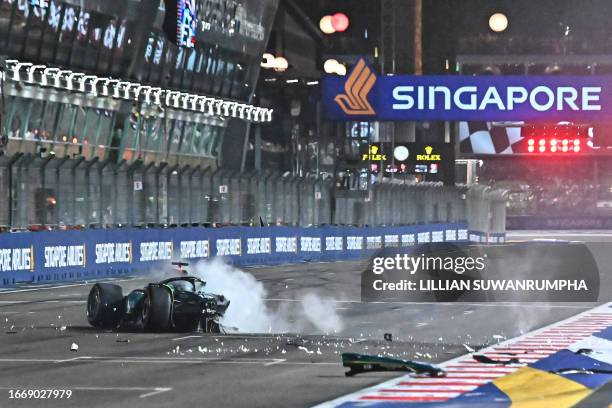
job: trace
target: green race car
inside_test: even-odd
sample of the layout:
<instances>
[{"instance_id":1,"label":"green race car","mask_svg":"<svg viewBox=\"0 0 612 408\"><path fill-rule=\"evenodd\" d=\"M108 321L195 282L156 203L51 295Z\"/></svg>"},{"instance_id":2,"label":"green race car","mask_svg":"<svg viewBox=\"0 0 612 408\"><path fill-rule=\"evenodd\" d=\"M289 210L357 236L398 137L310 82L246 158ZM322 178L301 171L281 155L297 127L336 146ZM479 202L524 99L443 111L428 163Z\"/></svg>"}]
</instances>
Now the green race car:
<instances>
[{"instance_id":1,"label":"green race car","mask_svg":"<svg viewBox=\"0 0 612 408\"><path fill-rule=\"evenodd\" d=\"M157 283L150 283L143 289L137 289L124 296L120 286L107 283L96 283L90 291L87 303L87 317L90 324L94 327L104 329L127 328L156 331L195 331L201 328L205 332L220 333L222 328L219 321L229 306L230 301L222 295L206 293L205 288L206 282L199 278L187 275L183 268L187 263L174 263L185 276L172 277Z\"/></svg>"}]
</instances>

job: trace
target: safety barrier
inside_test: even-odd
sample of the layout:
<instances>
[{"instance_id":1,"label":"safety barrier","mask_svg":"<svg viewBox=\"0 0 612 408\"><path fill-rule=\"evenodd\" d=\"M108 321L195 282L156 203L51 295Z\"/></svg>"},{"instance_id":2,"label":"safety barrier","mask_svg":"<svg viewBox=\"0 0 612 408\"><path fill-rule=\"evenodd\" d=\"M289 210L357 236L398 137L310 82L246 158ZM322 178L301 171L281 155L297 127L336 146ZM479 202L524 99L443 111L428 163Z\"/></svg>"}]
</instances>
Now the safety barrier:
<instances>
[{"instance_id":1,"label":"safety barrier","mask_svg":"<svg viewBox=\"0 0 612 408\"><path fill-rule=\"evenodd\" d=\"M315 261L335 261L357 259L366 256L383 247L412 245L419 243L468 240L470 234L465 223L444 223L395 227L328 227L308 228L284 227L166 228L138 229L134 228L73 231L28 232L0 234L0 286L10 286L20 282L36 283L92 279L141 273L156 268L168 268L171 260L183 260L192 262L213 257L223 257L235 265L266 265Z\"/></svg>"},{"instance_id":2,"label":"safety barrier","mask_svg":"<svg viewBox=\"0 0 612 408\"><path fill-rule=\"evenodd\" d=\"M497 242L505 236L506 222L506 213L507 191L494 189L489 186L473 185L466 190L467 198L467 213L468 227L470 231L470 240L478 242Z\"/></svg>"},{"instance_id":3,"label":"safety barrier","mask_svg":"<svg viewBox=\"0 0 612 408\"><path fill-rule=\"evenodd\" d=\"M96 228L202 226L243 226L276 225L309 227L330 225L359 226L391 226L468 221L470 230L493 234L503 234L505 230L505 194L487 187L444 186L439 183L410 183L398 179L374 184L366 190L341 189L331 178L299 177L278 173L243 173L222 169L172 165L165 163L152 163L74 158L44 157L32 154L16 154L12 156L0 156L0 229L17 231Z\"/></svg>"}]
</instances>

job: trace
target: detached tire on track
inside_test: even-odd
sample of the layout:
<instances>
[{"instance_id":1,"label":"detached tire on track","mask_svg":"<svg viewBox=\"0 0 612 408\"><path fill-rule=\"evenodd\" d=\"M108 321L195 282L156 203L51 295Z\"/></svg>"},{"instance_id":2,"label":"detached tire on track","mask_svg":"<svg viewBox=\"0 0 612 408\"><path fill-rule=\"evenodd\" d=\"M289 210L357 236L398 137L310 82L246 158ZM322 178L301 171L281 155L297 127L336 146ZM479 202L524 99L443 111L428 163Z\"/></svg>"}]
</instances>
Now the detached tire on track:
<instances>
[{"instance_id":1,"label":"detached tire on track","mask_svg":"<svg viewBox=\"0 0 612 408\"><path fill-rule=\"evenodd\" d=\"M87 306L87 317L90 324L95 327L104 329L115 328L118 324L123 314L123 302L124 300L121 287L116 285L103 283L97 283L91 289L88 297Z\"/></svg>"},{"instance_id":2,"label":"detached tire on track","mask_svg":"<svg viewBox=\"0 0 612 408\"><path fill-rule=\"evenodd\" d=\"M172 314L172 295L169 289L162 286L148 286L141 311L142 315L142 321L146 329L157 331L165 331L171 329L172 325L171 312Z\"/></svg>"}]
</instances>

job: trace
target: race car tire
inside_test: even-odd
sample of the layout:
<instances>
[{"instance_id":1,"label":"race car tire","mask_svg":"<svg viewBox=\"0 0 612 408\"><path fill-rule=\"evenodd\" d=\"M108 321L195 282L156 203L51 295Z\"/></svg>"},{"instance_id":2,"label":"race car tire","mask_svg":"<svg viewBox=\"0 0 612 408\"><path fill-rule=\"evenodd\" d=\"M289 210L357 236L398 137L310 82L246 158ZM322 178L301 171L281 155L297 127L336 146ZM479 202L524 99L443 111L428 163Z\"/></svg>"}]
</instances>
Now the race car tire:
<instances>
[{"instance_id":1,"label":"race car tire","mask_svg":"<svg viewBox=\"0 0 612 408\"><path fill-rule=\"evenodd\" d=\"M143 306L141 310L143 324L146 329L154 331L164 331L169 330L172 326L172 321L171 317L172 309L172 295L167 288L159 286L150 286L146 291Z\"/></svg>"},{"instance_id":2,"label":"race car tire","mask_svg":"<svg viewBox=\"0 0 612 408\"><path fill-rule=\"evenodd\" d=\"M121 287L116 285L103 283L97 283L91 289L88 297L87 306L87 317L90 324L97 328L107 329L116 327L124 313L124 299Z\"/></svg>"}]
</instances>

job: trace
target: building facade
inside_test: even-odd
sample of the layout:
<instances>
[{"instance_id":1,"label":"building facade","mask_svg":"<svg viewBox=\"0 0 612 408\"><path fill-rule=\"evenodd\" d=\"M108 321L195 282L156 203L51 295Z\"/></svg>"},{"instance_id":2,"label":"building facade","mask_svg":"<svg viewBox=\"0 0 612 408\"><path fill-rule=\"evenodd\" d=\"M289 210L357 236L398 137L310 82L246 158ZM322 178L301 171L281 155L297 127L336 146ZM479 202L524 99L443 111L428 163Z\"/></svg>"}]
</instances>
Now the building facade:
<instances>
[{"instance_id":1,"label":"building facade","mask_svg":"<svg viewBox=\"0 0 612 408\"><path fill-rule=\"evenodd\" d=\"M248 127L271 121L272 110L254 106L251 101L260 71L260 62L278 6L278 0L104 0L0 0L0 191L0 228L27 229L131 224L144 217L144 210L134 214L130 208L148 208L154 221L163 224L176 224L179 208L168 205L181 190L172 191L179 178L195 180L224 166L223 144L239 155ZM193 40L182 46L167 28L168 21L175 22L178 34L186 34ZM180 11L175 15L165 13L168 6ZM216 201L209 195L192 199Z\"/></svg>"},{"instance_id":2,"label":"building facade","mask_svg":"<svg viewBox=\"0 0 612 408\"><path fill-rule=\"evenodd\" d=\"M198 17L193 48L177 47L164 32L165 5L163 0L96 1L92 0L0 0L0 53L5 61L29 64L21 67L22 80L31 72L35 80L30 83L5 80L3 84L2 131L5 153L50 151L59 157L64 155L134 160L217 164L226 130L234 119L232 115L187 111L145 101L145 93L129 100L102 97L102 92L72 92L80 86L88 88L94 78L111 79L110 92L124 82L162 90L168 90L248 104L259 73L261 57L277 6L277 0L250 2L242 0L201 0L194 2ZM61 70L67 73L60 78L67 89L39 86L52 81ZM98 81L97 88L108 84Z\"/></svg>"}]
</instances>

